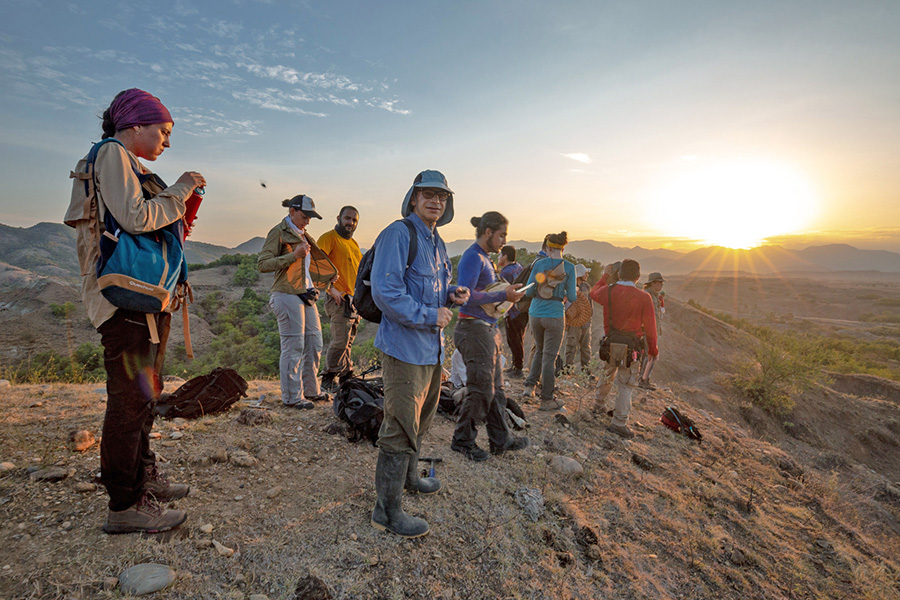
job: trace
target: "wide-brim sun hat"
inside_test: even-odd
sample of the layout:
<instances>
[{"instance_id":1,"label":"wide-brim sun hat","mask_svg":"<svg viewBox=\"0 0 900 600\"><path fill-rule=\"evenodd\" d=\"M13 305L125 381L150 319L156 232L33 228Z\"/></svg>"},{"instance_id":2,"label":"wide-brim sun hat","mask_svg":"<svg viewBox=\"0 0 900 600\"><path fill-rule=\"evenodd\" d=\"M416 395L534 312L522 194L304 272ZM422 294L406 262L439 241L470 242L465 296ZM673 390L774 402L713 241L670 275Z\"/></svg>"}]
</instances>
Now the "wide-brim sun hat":
<instances>
[{"instance_id":1,"label":"wide-brim sun hat","mask_svg":"<svg viewBox=\"0 0 900 600\"><path fill-rule=\"evenodd\" d=\"M585 265L581 263L577 263L575 266L575 270L576 278L580 278L584 276L588 273L588 269Z\"/></svg>"},{"instance_id":2,"label":"wide-brim sun hat","mask_svg":"<svg viewBox=\"0 0 900 600\"><path fill-rule=\"evenodd\" d=\"M665 282L665 280L661 274L662 273L656 272L654 272L649 274L647 283L660 282Z\"/></svg>"},{"instance_id":3,"label":"wide-brim sun hat","mask_svg":"<svg viewBox=\"0 0 900 600\"><path fill-rule=\"evenodd\" d=\"M409 189L404 198L401 209L401 213L403 217L407 217L413 212L410 204L414 191L418 188L440 189L449 193L449 195L444 212L436 223L436 226L442 226L452 221L454 215L453 192L448 186L446 178L440 171L434 170L426 170L419 173L414 180L413 184Z\"/></svg>"}]
</instances>

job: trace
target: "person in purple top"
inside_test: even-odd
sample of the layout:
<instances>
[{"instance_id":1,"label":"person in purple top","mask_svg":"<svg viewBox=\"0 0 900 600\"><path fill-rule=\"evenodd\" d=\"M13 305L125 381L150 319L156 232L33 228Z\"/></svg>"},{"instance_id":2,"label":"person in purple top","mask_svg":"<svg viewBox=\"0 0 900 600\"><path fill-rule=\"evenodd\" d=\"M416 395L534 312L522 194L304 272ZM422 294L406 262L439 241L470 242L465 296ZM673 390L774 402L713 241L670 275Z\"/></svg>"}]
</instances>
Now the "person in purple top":
<instances>
[{"instance_id":1,"label":"person in purple top","mask_svg":"<svg viewBox=\"0 0 900 600\"><path fill-rule=\"evenodd\" d=\"M496 317L488 314L482 306L508 301L515 302L525 295L517 290L521 284L511 285L500 291L487 291L488 287L498 282L497 271L489 255L500 250L506 240L508 221L501 213L491 211L480 217L472 217L471 222L476 229L476 242L465 251L459 262L457 284L470 289L470 298L460 309L460 317L455 328L454 341L464 360L467 378L466 393L460 409L460 414L450 447L474 461L485 461L490 455L476 444L477 424L485 420L491 453L496 454L528 447L528 438L510 436L505 414L507 401L503 388L500 335Z\"/></svg>"},{"instance_id":2,"label":"person in purple top","mask_svg":"<svg viewBox=\"0 0 900 600\"><path fill-rule=\"evenodd\" d=\"M512 365L505 372L508 377L523 378L524 348L524 337L528 322L528 311L519 311L514 304L506 313L505 318L506 339L512 355ZM500 256L498 260L498 266L500 270L500 277L511 285L524 269L522 265L516 261L516 249L510 245L505 245L500 250Z\"/></svg>"}]
</instances>

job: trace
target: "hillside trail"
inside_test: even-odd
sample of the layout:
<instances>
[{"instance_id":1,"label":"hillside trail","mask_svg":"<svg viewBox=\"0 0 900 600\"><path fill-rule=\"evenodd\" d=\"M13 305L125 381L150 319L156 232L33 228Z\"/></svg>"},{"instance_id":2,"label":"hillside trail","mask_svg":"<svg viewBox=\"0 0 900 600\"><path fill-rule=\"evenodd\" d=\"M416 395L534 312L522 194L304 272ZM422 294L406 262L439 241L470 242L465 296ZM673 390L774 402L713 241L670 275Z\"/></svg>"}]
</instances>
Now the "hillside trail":
<instances>
[{"instance_id":1,"label":"hillside trail","mask_svg":"<svg viewBox=\"0 0 900 600\"><path fill-rule=\"evenodd\" d=\"M348 443L328 404L306 412L281 407L277 381L252 380L248 399L229 412L190 421L157 421L151 442L166 473L193 486L191 494L175 504L189 513L187 524L165 536L107 536L100 531L107 498L94 479L99 468L98 445L73 453L65 443L69 431L85 429L98 433L106 403L103 385L19 384L0 391L0 460L13 466L0 474L0 598L120 598L114 579L126 568L144 562L164 563L176 571L175 583L153 597L246 599L253 594L282 599L343 598L537 598L731 599L848 598L900 600L900 487L896 483L897 402L876 395L892 387L877 379L848 376L799 397L794 437L781 421L735 397L725 381L745 355L738 330L689 306L671 302L654 379L660 389L635 392L632 422L637 437L628 442L606 432L607 416L592 412L595 382L568 376L560 378L560 393L570 409L565 416L542 412L525 401L530 447L476 464L449 450L455 420L439 414L424 441L423 454L444 459L435 468L446 489L434 497L403 496L405 510L428 519L433 531L423 539L407 541L375 531L370 524L376 451L369 443ZM664 407L674 403L694 419L705 439L700 445L666 429L657 421ZM531 521L516 500L524 489L534 490L543 500L543 515ZM33 481L31 472L51 466L61 469L60 481ZM556 456L574 460L581 474L565 474L553 466ZM509 382L507 394L521 398L521 380ZM219 553L212 541L235 551L230 557ZM169 392L181 382L167 382Z\"/></svg>"}]
</instances>

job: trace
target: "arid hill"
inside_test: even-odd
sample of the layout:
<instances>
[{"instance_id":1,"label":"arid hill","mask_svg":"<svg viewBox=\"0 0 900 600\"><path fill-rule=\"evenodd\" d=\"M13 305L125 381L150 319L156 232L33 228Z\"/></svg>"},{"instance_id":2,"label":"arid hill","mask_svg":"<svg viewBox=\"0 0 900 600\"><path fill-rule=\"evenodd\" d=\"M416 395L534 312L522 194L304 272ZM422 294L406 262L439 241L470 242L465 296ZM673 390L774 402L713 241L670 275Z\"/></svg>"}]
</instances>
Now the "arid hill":
<instances>
[{"instance_id":1,"label":"arid hill","mask_svg":"<svg viewBox=\"0 0 900 600\"><path fill-rule=\"evenodd\" d=\"M849 598L892 600L900 598L900 470L897 448L900 419L895 382L869 376L842 375L799 396L789 425L738 396L727 380L748 359L746 333L687 305L670 292L659 365L653 376L661 389L636 392L633 416L638 436L628 443L606 432L607 415L594 412L593 382L583 375L562 377L560 386L569 410L565 418L541 412L528 403L530 448L474 464L448 449L454 421L438 415L422 454L444 458L435 468L447 489L434 497L403 497L406 510L428 518L434 531L421 540L405 541L375 531L367 522L374 499L373 478L376 450L365 442L352 444L337 432L330 406L300 412L279 407L277 381L251 381L250 400L231 412L182 423L158 422L153 446L170 475L194 486L191 495L176 504L190 513L186 525L165 536L107 536L99 530L106 511L103 491L89 488L99 467L97 445L77 454L65 444L69 430L87 429L99 434L105 395L102 385L19 385L2 389L0 460L14 465L0 476L0 598L117 598L114 579L126 568L145 561L170 565L179 577L159 598L246 598L255 593L272 598L631 598L800 599ZM675 404L694 419L704 437L702 445L672 433L657 422L663 408ZM543 514L533 522L519 504L524 487L538 491L545 502ZM56 465L69 476L56 483L31 481L30 469ZM584 471L579 475L561 473L549 464L556 455L576 460ZM236 551L231 557L218 554L212 540ZM265 415L250 425L242 410ZM517 380L507 390L513 397L522 391Z\"/></svg>"}]
</instances>

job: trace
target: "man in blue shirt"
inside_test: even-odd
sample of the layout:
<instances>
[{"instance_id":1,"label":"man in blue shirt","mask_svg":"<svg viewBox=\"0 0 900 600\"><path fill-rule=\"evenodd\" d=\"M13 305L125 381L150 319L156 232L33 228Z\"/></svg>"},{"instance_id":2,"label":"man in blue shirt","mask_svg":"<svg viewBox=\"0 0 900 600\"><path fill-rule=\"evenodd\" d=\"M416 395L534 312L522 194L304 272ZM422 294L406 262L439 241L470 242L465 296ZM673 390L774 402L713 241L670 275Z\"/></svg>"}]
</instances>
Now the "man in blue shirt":
<instances>
[{"instance_id":1,"label":"man in blue shirt","mask_svg":"<svg viewBox=\"0 0 900 600\"><path fill-rule=\"evenodd\" d=\"M371 274L373 300L383 314L374 345L385 354L382 363L385 398L383 422L379 434L379 450L375 478L377 498L371 519L372 526L409 538L418 537L429 533L427 521L405 514L401 506L402 489L425 494L437 493L443 486L435 477L419 478L418 459L422 439L431 424L439 399L443 357L443 328L449 324L452 314L449 307L453 304L464 304L470 295L467 289L450 285L451 267L445 245L435 229L453 219L453 194L441 172L429 170L419 173L404 199L400 213L412 223L417 239L417 253L408 269L406 263L410 243L410 231L404 223L396 221L383 230L375 242L376 251Z\"/></svg>"},{"instance_id":2,"label":"man in blue shirt","mask_svg":"<svg viewBox=\"0 0 900 600\"><path fill-rule=\"evenodd\" d=\"M489 289L498 282L496 270L489 254L500 250L507 236L508 220L499 213L491 210L480 217L473 217L471 221L476 228L476 240L462 255L458 268L458 283L471 290L470 300L461 308L455 332L455 342L464 359L467 377L466 390L450 449L461 453L471 460L482 461L489 457L488 453L476 444L477 424L485 420L491 453L498 454L527 447L528 438L511 436L506 421L507 399L504 392L501 365L501 343L495 306L504 302L514 303L525 295L519 291L520 284L507 286L501 290Z\"/></svg>"}]
</instances>

